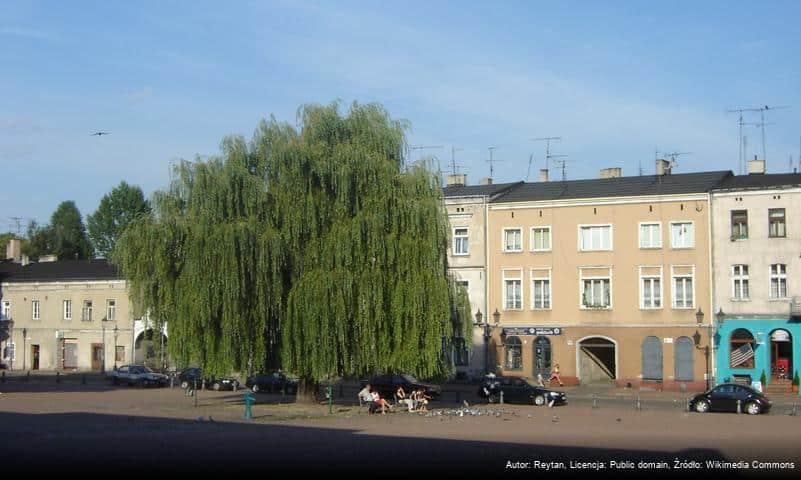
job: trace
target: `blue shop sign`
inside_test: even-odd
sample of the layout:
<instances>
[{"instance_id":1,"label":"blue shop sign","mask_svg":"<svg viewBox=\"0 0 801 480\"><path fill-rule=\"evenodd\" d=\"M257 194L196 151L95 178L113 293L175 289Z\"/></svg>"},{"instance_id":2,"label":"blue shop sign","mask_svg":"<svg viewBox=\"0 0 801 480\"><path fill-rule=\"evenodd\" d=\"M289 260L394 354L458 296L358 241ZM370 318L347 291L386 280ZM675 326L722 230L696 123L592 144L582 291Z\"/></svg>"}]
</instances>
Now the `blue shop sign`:
<instances>
[{"instance_id":1,"label":"blue shop sign","mask_svg":"<svg viewBox=\"0 0 801 480\"><path fill-rule=\"evenodd\" d=\"M540 336L561 335L564 330L559 327L504 327L502 332L506 335L527 335Z\"/></svg>"}]
</instances>

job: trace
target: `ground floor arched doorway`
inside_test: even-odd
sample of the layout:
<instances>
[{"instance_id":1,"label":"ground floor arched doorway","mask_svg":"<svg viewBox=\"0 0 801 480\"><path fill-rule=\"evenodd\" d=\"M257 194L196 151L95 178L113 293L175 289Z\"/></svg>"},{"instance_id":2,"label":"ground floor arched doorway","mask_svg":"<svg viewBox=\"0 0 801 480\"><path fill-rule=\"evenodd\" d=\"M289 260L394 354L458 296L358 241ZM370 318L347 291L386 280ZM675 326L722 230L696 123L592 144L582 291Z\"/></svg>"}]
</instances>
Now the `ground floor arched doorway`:
<instances>
[{"instance_id":1,"label":"ground floor arched doorway","mask_svg":"<svg viewBox=\"0 0 801 480\"><path fill-rule=\"evenodd\" d=\"M770 356L771 378L777 380L785 380L792 379L794 372L792 372L793 359L792 350L792 336L787 330L781 329L776 329L770 333Z\"/></svg>"},{"instance_id":2,"label":"ground floor arched doorway","mask_svg":"<svg viewBox=\"0 0 801 480\"><path fill-rule=\"evenodd\" d=\"M595 336L581 339L577 344L577 371L580 383L585 384L613 382L617 377L617 346L615 341L605 337Z\"/></svg>"},{"instance_id":3,"label":"ground floor arched doorway","mask_svg":"<svg viewBox=\"0 0 801 480\"><path fill-rule=\"evenodd\" d=\"M160 369L166 368L170 365L167 349L167 336L159 332L152 329L146 329L137 336L134 346L134 362L137 364L142 364L154 369Z\"/></svg>"}]
</instances>

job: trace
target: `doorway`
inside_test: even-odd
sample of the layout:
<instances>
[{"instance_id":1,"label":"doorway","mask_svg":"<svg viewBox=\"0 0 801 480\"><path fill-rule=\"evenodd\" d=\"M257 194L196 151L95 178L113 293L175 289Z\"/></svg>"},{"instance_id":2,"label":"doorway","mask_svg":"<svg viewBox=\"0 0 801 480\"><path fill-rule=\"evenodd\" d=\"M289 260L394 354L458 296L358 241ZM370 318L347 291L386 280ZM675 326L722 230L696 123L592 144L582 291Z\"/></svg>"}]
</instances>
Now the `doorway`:
<instances>
[{"instance_id":1,"label":"doorway","mask_svg":"<svg viewBox=\"0 0 801 480\"><path fill-rule=\"evenodd\" d=\"M787 330L779 329L773 331L770 336L771 360L771 378L779 380L788 380L793 378L792 363L793 365L792 352L792 338L790 334Z\"/></svg>"},{"instance_id":2,"label":"doorway","mask_svg":"<svg viewBox=\"0 0 801 480\"><path fill-rule=\"evenodd\" d=\"M40 370L40 345L31 345L32 368L34 370Z\"/></svg>"},{"instance_id":3,"label":"doorway","mask_svg":"<svg viewBox=\"0 0 801 480\"><path fill-rule=\"evenodd\" d=\"M551 372L551 357L552 359L551 343L547 337L540 336L536 338L533 344L534 352L534 364L533 369L534 377L538 379L540 375L545 379L549 379Z\"/></svg>"},{"instance_id":4,"label":"doorway","mask_svg":"<svg viewBox=\"0 0 801 480\"><path fill-rule=\"evenodd\" d=\"M616 369L617 357L616 345L613 340L602 337L589 337L579 341L577 350L578 360L578 372L579 380L582 384L601 383L609 383L617 378L617 373Z\"/></svg>"},{"instance_id":5,"label":"doorway","mask_svg":"<svg viewBox=\"0 0 801 480\"><path fill-rule=\"evenodd\" d=\"M91 366L92 370L96 371L100 371L102 367L103 357L103 344L95 344L93 343L91 347L92 357Z\"/></svg>"}]
</instances>

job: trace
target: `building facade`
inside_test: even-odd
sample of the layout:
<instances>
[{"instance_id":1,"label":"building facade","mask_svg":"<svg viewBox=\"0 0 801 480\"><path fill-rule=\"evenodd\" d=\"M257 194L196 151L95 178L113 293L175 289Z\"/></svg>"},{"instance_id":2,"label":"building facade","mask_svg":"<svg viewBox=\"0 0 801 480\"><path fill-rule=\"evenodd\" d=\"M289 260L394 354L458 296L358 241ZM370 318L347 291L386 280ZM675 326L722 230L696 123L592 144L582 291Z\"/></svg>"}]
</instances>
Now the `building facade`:
<instances>
[{"instance_id":1,"label":"building facade","mask_svg":"<svg viewBox=\"0 0 801 480\"><path fill-rule=\"evenodd\" d=\"M607 383L664 389L701 389L712 369L693 336L701 323L711 324L711 267L709 223L709 191L731 172L706 172L690 174L606 178L591 180L525 183L491 200L488 207L488 310L494 322L492 351L495 369L504 374L548 379L558 364L561 380L567 384Z\"/></svg>"},{"instance_id":2,"label":"building facade","mask_svg":"<svg viewBox=\"0 0 801 480\"><path fill-rule=\"evenodd\" d=\"M448 184L443 190L444 202L450 226L450 234L447 254L449 272L456 282L462 285L467 289L474 318L476 313L481 312L482 322L487 319L486 286L487 265L486 238L486 214L489 200L518 184L494 184L470 186L465 185L466 175L450 175L448 179ZM484 340L484 328L474 321L472 338L463 341L472 343L472 349L465 345L455 347L454 360L458 377L477 378L484 374L486 358Z\"/></svg>"},{"instance_id":3,"label":"building facade","mask_svg":"<svg viewBox=\"0 0 801 480\"><path fill-rule=\"evenodd\" d=\"M118 276L117 269L103 260L81 261L58 261L34 263L21 266L3 279L2 313L11 323L9 343L12 353L6 362L12 370L61 370L100 371L133 362L136 348L134 333L137 325L132 313L125 281ZM140 320L138 330L144 330ZM145 335L140 332L140 344Z\"/></svg>"},{"instance_id":4,"label":"building facade","mask_svg":"<svg viewBox=\"0 0 801 480\"><path fill-rule=\"evenodd\" d=\"M727 178L712 194L712 220L714 275L714 303L717 321L714 329L717 381L758 382L764 372L769 393L790 391L790 381L801 364L801 254L801 174L757 174Z\"/></svg>"}]
</instances>

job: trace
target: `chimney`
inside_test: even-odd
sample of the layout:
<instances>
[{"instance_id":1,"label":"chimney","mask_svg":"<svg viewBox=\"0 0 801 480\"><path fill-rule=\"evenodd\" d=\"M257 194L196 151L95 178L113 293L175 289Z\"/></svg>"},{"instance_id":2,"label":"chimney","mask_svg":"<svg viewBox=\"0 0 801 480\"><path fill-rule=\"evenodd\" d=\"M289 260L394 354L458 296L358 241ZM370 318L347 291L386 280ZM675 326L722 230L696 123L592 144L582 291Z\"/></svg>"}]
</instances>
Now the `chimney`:
<instances>
[{"instance_id":1,"label":"chimney","mask_svg":"<svg viewBox=\"0 0 801 480\"><path fill-rule=\"evenodd\" d=\"M446 186L463 186L467 185L467 174L450 174L446 176Z\"/></svg>"},{"instance_id":2,"label":"chimney","mask_svg":"<svg viewBox=\"0 0 801 480\"><path fill-rule=\"evenodd\" d=\"M671 172L671 165L670 161L662 159L656 159L656 175L658 176L669 175Z\"/></svg>"},{"instance_id":3,"label":"chimney","mask_svg":"<svg viewBox=\"0 0 801 480\"><path fill-rule=\"evenodd\" d=\"M50 255L44 255L40 256L38 261L39 263L43 263L56 262L58 259L57 255L52 254Z\"/></svg>"},{"instance_id":4,"label":"chimney","mask_svg":"<svg viewBox=\"0 0 801 480\"><path fill-rule=\"evenodd\" d=\"M765 160L758 160L756 155L753 160L748 160L748 174L751 175L765 174Z\"/></svg>"},{"instance_id":5,"label":"chimney","mask_svg":"<svg viewBox=\"0 0 801 480\"><path fill-rule=\"evenodd\" d=\"M605 168L600 170L600 178L603 179L612 178L616 178L621 177L622 171L621 167L615 167L611 168Z\"/></svg>"},{"instance_id":6,"label":"chimney","mask_svg":"<svg viewBox=\"0 0 801 480\"><path fill-rule=\"evenodd\" d=\"M492 183L492 178L490 177L484 177L486 178L482 178L480 182L481 185L491 185Z\"/></svg>"},{"instance_id":7,"label":"chimney","mask_svg":"<svg viewBox=\"0 0 801 480\"><path fill-rule=\"evenodd\" d=\"M540 169L539 176L539 181L542 182L548 182L549 180L549 170L547 169Z\"/></svg>"},{"instance_id":8,"label":"chimney","mask_svg":"<svg viewBox=\"0 0 801 480\"><path fill-rule=\"evenodd\" d=\"M6 250L6 259L10 259L15 263L21 263L22 259L21 248L21 240L16 238L12 238L8 242Z\"/></svg>"}]
</instances>

